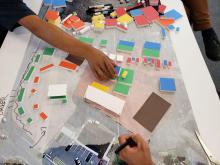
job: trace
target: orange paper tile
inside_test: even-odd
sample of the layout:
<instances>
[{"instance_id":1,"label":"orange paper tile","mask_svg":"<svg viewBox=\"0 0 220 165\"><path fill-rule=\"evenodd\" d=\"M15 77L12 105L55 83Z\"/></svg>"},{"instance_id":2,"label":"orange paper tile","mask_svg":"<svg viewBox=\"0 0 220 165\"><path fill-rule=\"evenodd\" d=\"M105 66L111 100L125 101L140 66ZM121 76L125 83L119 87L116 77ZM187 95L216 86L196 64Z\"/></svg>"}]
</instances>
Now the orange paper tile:
<instances>
[{"instance_id":1,"label":"orange paper tile","mask_svg":"<svg viewBox=\"0 0 220 165\"><path fill-rule=\"evenodd\" d=\"M43 112L40 113L40 118L44 120L45 120L49 117Z\"/></svg>"},{"instance_id":2,"label":"orange paper tile","mask_svg":"<svg viewBox=\"0 0 220 165\"><path fill-rule=\"evenodd\" d=\"M61 67L71 70L75 70L77 67L77 65L73 63L63 60L62 60L59 65Z\"/></svg>"},{"instance_id":3,"label":"orange paper tile","mask_svg":"<svg viewBox=\"0 0 220 165\"><path fill-rule=\"evenodd\" d=\"M40 67L40 72L43 72L49 69L54 66L53 64L49 64L45 66L41 68Z\"/></svg>"}]
</instances>

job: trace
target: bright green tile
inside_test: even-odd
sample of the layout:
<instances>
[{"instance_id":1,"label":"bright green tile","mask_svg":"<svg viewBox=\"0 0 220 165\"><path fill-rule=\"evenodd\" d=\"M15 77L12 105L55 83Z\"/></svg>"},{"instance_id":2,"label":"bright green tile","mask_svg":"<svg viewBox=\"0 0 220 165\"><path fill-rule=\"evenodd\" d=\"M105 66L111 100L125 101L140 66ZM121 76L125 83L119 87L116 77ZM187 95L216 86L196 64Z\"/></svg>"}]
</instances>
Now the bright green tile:
<instances>
[{"instance_id":1,"label":"bright green tile","mask_svg":"<svg viewBox=\"0 0 220 165\"><path fill-rule=\"evenodd\" d=\"M144 56L155 57L159 57L160 56L160 52L157 50L150 49L144 48L143 50L143 54Z\"/></svg>"},{"instance_id":2,"label":"bright green tile","mask_svg":"<svg viewBox=\"0 0 220 165\"><path fill-rule=\"evenodd\" d=\"M28 81L30 78L35 69L35 67L33 65L29 70L24 79L26 81Z\"/></svg>"},{"instance_id":3,"label":"bright green tile","mask_svg":"<svg viewBox=\"0 0 220 165\"><path fill-rule=\"evenodd\" d=\"M132 52L134 48L134 47L122 45L117 45L117 50L120 51Z\"/></svg>"},{"instance_id":4,"label":"bright green tile","mask_svg":"<svg viewBox=\"0 0 220 165\"><path fill-rule=\"evenodd\" d=\"M116 83L114 88L113 91L114 91L121 94L126 95L128 95L130 87L130 86L120 83Z\"/></svg>"},{"instance_id":5,"label":"bright green tile","mask_svg":"<svg viewBox=\"0 0 220 165\"><path fill-rule=\"evenodd\" d=\"M54 53L55 49L53 48L48 48L48 47L44 49L43 55L52 56Z\"/></svg>"},{"instance_id":6,"label":"bright green tile","mask_svg":"<svg viewBox=\"0 0 220 165\"><path fill-rule=\"evenodd\" d=\"M40 61L41 55L39 54L38 53L35 57L34 62L37 63Z\"/></svg>"},{"instance_id":7,"label":"bright green tile","mask_svg":"<svg viewBox=\"0 0 220 165\"><path fill-rule=\"evenodd\" d=\"M22 102L24 96L25 88L21 88L19 92L19 94L17 98L18 100L18 102Z\"/></svg>"},{"instance_id":8,"label":"bright green tile","mask_svg":"<svg viewBox=\"0 0 220 165\"><path fill-rule=\"evenodd\" d=\"M27 120L28 124L31 124L33 120L31 119L33 118L28 118Z\"/></svg>"},{"instance_id":9,"label":"bright green tile","mask_svg":"<svg viewBox=\"0 0 220 165\"><path fill-rule=\"evenodd\" d=\"M107 40L101 40L100 43L101 48L102 47L106 47L106 46L108 42Z\"/></svg>"},{"instance_id":10,"label":"bright green tile","mask_svg":"<svg viewBox=\"0 0 220 165\"><path fill-rule=\"evenodd\" d=\"M134 76L134 70L130 69L128 69L122 68L120 74L118 78L118 82L129 84L132 84ZM128 73L126 77L127 78L122 78L122 75L124 71L127 71Z\"/></svg>"},{"instance_id":11,"label":"bright green tile","mask_svg":"<svg viewBox=\"0 0 220 165\"><path fill-rule=\"evenodd\" d=\"M79 39L80 41L84 43L91 44L95 41L94 40L93 38L85 37L80 36Z\"/></svg>"},{"instance_id":12,"label":"bright green tile","mask_svg":"<svg viewBox=\"0 0 220 165\"><path fill-rule=\"evenodd\" d=\"M19 115L24 115L25 113L22 107L19 107L18 110Z\"/></svg>"},{"instance_id":13,"label":"bright green tile","mask_svg":"<svg viewBox=\"0 0 220 165\"><path fill-rule=\"evenodd\" d=\"M66 99L66 96L51 96L48 98L53 99Z\"/></svg>"}]
</instances>

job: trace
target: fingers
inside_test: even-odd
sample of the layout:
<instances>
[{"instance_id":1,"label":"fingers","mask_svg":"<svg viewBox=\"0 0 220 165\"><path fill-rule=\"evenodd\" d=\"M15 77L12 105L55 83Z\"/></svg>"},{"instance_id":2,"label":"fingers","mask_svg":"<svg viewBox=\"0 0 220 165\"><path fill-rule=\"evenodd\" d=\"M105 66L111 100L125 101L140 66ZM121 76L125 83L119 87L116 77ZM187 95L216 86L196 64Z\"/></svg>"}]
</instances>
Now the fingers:
<instances>
[{"instance_id":1,"label":"fingers","mask_svg":"<svg viewBox=\"0 0 220 165\"><path fill-rule=\"evenodd\" d=\"M137 143L138 148L142 148L143 149L147 147L148 147L148 146L144 139L138 134L134 134L130 137Z\"/></svg>"},{"instance_id":2,"label":"fingers","mask_svg":"<svg viewBox=\"0 0 220 165\"><path fill-rule=\"evenodd\" d=\"M115 73L114 66L110 60L106 58L105 61L105 67L107 71L109 76L111 76L108 78L112 78L110 79L115 78Z\"/></svg>"},{"instance_id":3,"label":"fingers","mask_svg":"<svg viewBox=\"0 0 220 165\"><path fill-rule=\"evenodd\" d=\"M106 77L106 75L101 68L102 67L96 66L95 69L95 71L97 75L99 80L104 81L110 80L109 79L107 75Z\"/></svg>"},{"instance_id":4,"label":"fingers","mask_svg":"<svg viewBox=\"0 0 220 165\"><path fill-rule=\"evenodd\" d=\"M128 138L131 137L131 134L126 134L128 135L123 135L119 136L119 138L118 139L120 144L121 144L125 143Z\"/></svg>"}]
</instances>

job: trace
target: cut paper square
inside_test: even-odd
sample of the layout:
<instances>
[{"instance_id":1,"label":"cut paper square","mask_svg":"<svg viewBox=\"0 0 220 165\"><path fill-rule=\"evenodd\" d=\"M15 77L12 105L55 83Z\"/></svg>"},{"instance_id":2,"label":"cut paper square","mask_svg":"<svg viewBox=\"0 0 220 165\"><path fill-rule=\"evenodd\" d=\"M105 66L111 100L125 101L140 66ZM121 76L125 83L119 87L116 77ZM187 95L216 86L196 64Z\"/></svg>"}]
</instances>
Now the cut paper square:
<instances>
[{"instance_id":1,"label":"cut paper square","mask_svg":"<svg viewBox=\"0 0 220 165\"><path fill-rule=\"evenodd\" d=\"M170 103L169 103L165 100L156 94L154 93L151 94L151 95L146 101L140 109L135 115L133 118L145 128L151 132L153 131L165 114L171 105Z\"/></svg>"},{"instance_id":2,"label":"cut paper square","mask_svg":"<svg viewBox=\"0 0 220 165\"><path fill-rule=\"evenodd\" d=\"M101 40L99 45L102 47L106 47L106 46L108 42L107 40Z\"/></svg>"},{"instance_id":3,"label":"cut paper square","mask_svg":"<svg viewBox=\"0 0 220 165\"><path fill-rule=\"evenodd\" d=\"M169 18L173 18L175 21L183 17L182 14L179 13L179 12L174 9L173 9L169 11L164 14L164 17Z\"/></svg>"},{"instance_id":4,"label":"cut paper square","mask_svg":"<svg viewBox=\"0 0 220 165\"><path fill-rule=\"evenodd\" d=\"M118 7L115 11L117 15L117 17L119 17L125 14L126 14L126 9L123 7Z\"/></svg>"},{"instance_id":5,"label":"cut paper square","mask_svg":"<svg viewBox=\"0 0 220 165\"><path fill-rule=\"evenodd\" d=\"M105 19L105 24L106 28L112 28L117 26L117 19Z\"/></svg>"},{"instance_id":6,"label":"cut paper square","mask_svg":"<svg viewBox=\"0 0 220 165\"><path fill-rule=\"evenodd\" d=\"M126 95L130 94L129 93L130 86L128 85L127 85L120 83L116 83L114 88L113 91L119 94Z\"/></svg>"},{"instance_id":7,"label":"cut paper square","mask_svg":"<svg viewBox=\"0 0 220 165\"><path fill-rule=\"evenodd\" d=\"M159 20L159 24L163 26L164 27L166 27L174 23L174 19L172 18L160 18Z\"/></svg>"},{"instance_id":8,"label":"cut paper square","mask_svg":"<svg viewBox=\"0 0 220 165\"><path fill-rule=\"evenodd\" d=\"M127 84L132 84L134 77L134 70L130 69L128 69L122 68L120 74L118 78L118 82L124 83ZM122 75L124 71L127 71L127 75L126 78L123 78Z\"/></svg>"},{"instance_id":9,"label":"cut paper square","mask_svg":"<svg viewBox=\"0 0 220 165\"><path fill-rule=\"evenodd\" d=\"M110 53L108 57L112 60L115 60L116 59L116 55L111 53Z\"/></svg>"},{"instance_id":10,"label":"cut paper square","mask_svg":"<svg viewBox=\"0 0 220 165\"><path fill-rule=\"evenodd\" d=\"M130 13L132 17L136 17L137 16L145 14L142 12L144 11L142 11L139 9L134 9L136 10L131 10Z\"/></svg>"},{"instance_id":11,"label":"cut paper square","mask_svg":"<svg viewBox=\"0 0 220 165\"><path fill-rule=\"evenodd\" d=\"M159 5L158 12L162 14L164 14L165 10L166 10L166 6L164 5Z\"/></svg>"},{"instance_id":12,"label":"cut paper square","mask_svg":"<svg viewBox=\"0 0 220 165\"><path fill-rule=\"evenodd\" d=\"M53 8L67 7L66 6L66 1L64 0L52 0L53 4Z\"/></svg>"},{"instance_id":13,"label":"cut paper square","mask_svg":"<svg viewBox=\"0 0 220 165\"><path fill-rule=\"evenodd\" d=\"M43 112L41 112L39 115L42 120L45 120L49 117Z\"/></svg>"},{"instance_id":14,"label":"cut paper square","mask_svg":"<svg viewBox=\"0 0 220 165\"><path fill-rule=\"evenodd\" d=\"M53 48L45 48L43 54L43 55L52 56L54 53L55 49Z\"/></svg>"},{"instance_id":15,"label":"cut paper square","mask_svg":"<svg viewBox=\"0 0 220 165\"><path fill-rule=\"evenodd\" d=\"M147 21L151 22L155 20L159 19L159 13L151 6L147 6L149 7L146 7L142 9L140 9L144 12L144 16L149 20Z\"/></svg>"},{"instance_id":16,"label":"cut paper square","mask_svg":"<svg viewBox=\"0 0 220 165\"><path fill-rule=\"evenodd\" d=\"M132 22L133 20L133 19L130 15L126 14L123 15L117 18L117 21L121 24L128 24Z\"/></svg>"},{"instance_id":17,"label":"cut paper square","mask_svg":"<svg viewBox=\"0 0 220 165\"><path fill-rule=\"evenodd\" d=\"M171 78L160 78L160 91L169 92L175 92L176 90L176 88L175 79Z\"/></svg>"},{"instance_id":18,"label":"cut paper square","mask_svg":"<svg viewBox=\"0 0 220 165\"><path fill-rule=\"evenodd\" d=\"M141 15L137 16L135 16L134 19L137 26L140 27L146 26L150 24L150 23L145 16Z\"/></svg>"},{"instance_id":19,"label":"cut paper square","mask_svg":"<svg viewBox=\"0 0 220 165\"><path fill-rule=\"evenodd\" d=\"M21 116L25 114L23 107L19 107L18 110L18 114Z\"/></svg>"},{"instance_id":20,"label":"cut paper square","mask_svg":"<svg viewBox=\"0 0 220 165\"><path fill-rule=\"evenodd\" d=\"M122 55L117 55L116 57L116 61L119 62L123 62L124 56Z\"/></svg>"}]
</instances>

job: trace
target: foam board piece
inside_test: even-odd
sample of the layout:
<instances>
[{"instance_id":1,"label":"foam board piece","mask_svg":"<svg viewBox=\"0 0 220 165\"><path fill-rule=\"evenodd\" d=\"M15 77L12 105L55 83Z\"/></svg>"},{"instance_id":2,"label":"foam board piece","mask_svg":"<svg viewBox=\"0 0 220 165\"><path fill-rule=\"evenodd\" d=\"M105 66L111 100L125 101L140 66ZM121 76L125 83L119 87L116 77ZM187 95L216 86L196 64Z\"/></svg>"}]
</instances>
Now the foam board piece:
<instances>
[{"instance_id":1,"label":"foam board piece","mask_svg":"<svg viewBox=\"0 0 220 165\"><path fill-rule=\"evenodd\" d=\"M134 9L136 10L131 10L130 13L132 17L136 17L137 16L145 14L142 12L144 11L142 11L139 9Z\"/></svg>"},{"instance_id":2,"label":"foam board piece","mask_svg":"<svg viewBox=\"0 0 220 165\"><path fill-rule=\"evenodd\" d=\"M151 22L159 19L159 13L151 6L147 6L149 7L146 7L142 9L140 9L144 12L144 16L149 20L147 21Z\"/></svg>"},{"instance_id":3,"label":"foam board piece","mask_svg":"<svg viewBox=\"0 0 220 165\"><path fill-rule=\"evenodd\" d=\"M160 91L167 92L175 92L176 91L176 87L175 80L174 78L160 78Z\"/></svg>"},{"instance_id":4,"label":"foam board piece","mask_svg":"<svg viewBox=\"0 0 220 165\"><path fill-rule=\"evenodd\" d=\"M112 60L115 60L116 59L116 55L111 53L110 53L108 57Z\"/></svg>"},{"instance_id":5,"label":"foam board piece","mask_svg":"<svg viewBox=\"0 0 220 165\"><path fill-rule=\"evenodd\" d=\"M91 86L95 87L96 88L105 92L109 92L110 90L110 88L109 87L94 81L95 82L92 82Z\"/></svg>"},{"instance_id":6,"label":"foam board piece","mask_svg":"<svg viewBox=\"0 0 220 165\"><path fill-rule=\"evenodd\" d=\"M127 32L128 30L128 28L123 25L118 24L120 25L118 25L117 23L116 27L117 29L123 32Z\"/></svg>"},{"instance_id":7,"label":"foam board piece","mask_svg":"<svg viewBox=\"0 0 220 165\"><path fill-rule=\"evenodd\" d=\"M125 103L125 101L114 96L108 93L102 91L96 88L89 85L86 91L84 96L85 100L87 100L97 104L102 107L103 107L112 112L120 116L123 110Z\"/></svg>"},{"instance_id":8,"label":"foam board piece","mask_svg":"<svg viewBox=\"0 0 220 165\"><path fill-rule=\"evenodd\" d=\"M179 12L174 9L173 9L169 11L164 14L164 17L169 18L173 18L175 21L183 17L182 14L179 13Z\"/></svg>"},{"instance_id":9,"label":"foam board piece","mask_svg":"<svg viewBox=\"0 0 220 165\"><path fill-rule=\"evenodd\" d=\"M67 84L51 84L53 85L49 85L48 92L48 97L59 96L66 96L67 94Z\"/></svg>"},{"instance_id":10,"label":"foam board piece","mask_svg":"<svg viewBox=\"0 0 220 165\"><path fill-rule=\"evenodd\" d=\"M122 55L117 55L116 57L116 61L119 62L123 62L124 58L124 56Z\"/></svg>"}]
</instances>

